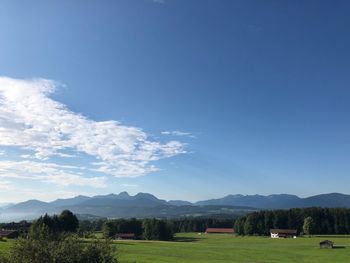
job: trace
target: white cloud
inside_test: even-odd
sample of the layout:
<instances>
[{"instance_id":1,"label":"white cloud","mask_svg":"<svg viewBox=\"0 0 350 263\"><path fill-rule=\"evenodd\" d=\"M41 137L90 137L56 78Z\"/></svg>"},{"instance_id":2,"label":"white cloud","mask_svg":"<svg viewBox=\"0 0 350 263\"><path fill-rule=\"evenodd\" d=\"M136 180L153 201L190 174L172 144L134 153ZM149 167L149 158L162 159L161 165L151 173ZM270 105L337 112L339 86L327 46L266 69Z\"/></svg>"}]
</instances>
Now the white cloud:
<instances>
[{"instance_id":1,"label":"white cloud","mask_svg":"<svg viewBox=\"0 0 350 263\"><path fill-rule=\"evenodd\" d=\"M0 146L12 146L22 150L33 151L32 155L22 154L23 158L31 158L32 162L23 161L27 171L26 177L39 178L37 174L37 166L47 172L46 178L44 172L40 173L40 179L55 183L68 184L90 184L95 179L98 185L103 185L98 179L87 178L68 172L60 167L49 166L45 161L53 157L72 158L79 158L73 153L83 153L96 159L95 170L117 177L134 177L143 175L158 169L152 162L165 158L185 153L184 144L178 141L170 141L166 143L150 140L145 132L141 128L123 125L116 121L95 121L77 113L70 111L65 105L50 98L49 95L55 91L57 83L53 81L43 79L25 80L18 80L0 76ZM9 167L2 163L2 170L4 175ZM18 168L16 172L22 175L23 168ZM12 170L16 166L11 166Z\"/></svg>"},{"instance_id":2,"label":"white cloud","mask_svg":"<svg viewBox=\"0 0 350 263\"><path fill-rule=\"evenodd\" d=\"M197 138L194 135L188 132L176 131L164 131L160 133L163 135L179 136L186 136L192 138Z\"/></svg>"},{"instance_id":3,"label":"white cloud","mask_svg":"<svg viewBox=\"0 0 350 263\"><path fill-rule=\"evenodd\" d=\"M21 179L37 180L37 181L53 183L59 185L66 186L70 185L85 186L89 186L93 187L100 188L106 187L106 177L85 177L81 176L80 172L74 170L80 170L83 168L67 165L59 165L54 163L50 163L29 161L0 161L0 177L14 179L14 178Z\"/></svg>"},{"instance_id":4,"label":"white cloud","mask_svg":"<svg viewBox=\"0 0 350 263\"><path fill-rule=\"evenodd\" d=\"M2 156L6 155L6 152L2 150L0 150L0 156Z\"/></svg>"},{"instance_id":5,"label":"white cloud","mask_svg":"<svg viewBox=\"0 0 350 263\"><path fill-rule=\"evenodd\" d=\"M23 154L19 156L24 159L29 159L33 158L34 160L34 157L32 155L28 154Z\"/></svg>"}]
</instances>

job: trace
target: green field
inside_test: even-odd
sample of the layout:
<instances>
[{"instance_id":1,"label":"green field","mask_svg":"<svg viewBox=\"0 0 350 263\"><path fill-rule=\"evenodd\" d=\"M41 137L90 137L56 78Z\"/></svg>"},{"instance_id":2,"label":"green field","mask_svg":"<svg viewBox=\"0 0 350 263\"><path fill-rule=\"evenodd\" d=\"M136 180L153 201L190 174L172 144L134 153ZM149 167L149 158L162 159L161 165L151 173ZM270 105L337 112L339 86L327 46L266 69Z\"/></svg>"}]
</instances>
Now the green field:
<instances>
[{"instance_id":1,"label":"green field","mask_svg":"<svg viewBox=\"0 0 350 263\"><path fill-rule=\"evenodd\" d=\"M273 239L266 237L238 237L227 235L219 235L177 234L177 242L137 241L116 241L119 254L119 258L122 263L128 263L135 262L139 263L172 262L209 262L213 263L234 262L312 262L318 263L341 262L350 262L350 237L320 237L289 239ZM327 238L335 242L335 244L344 248L328 249L320 249L318 243Z\"/></svg>"},{"instance_id":2,"label":"green field","mask_svg":"<svg viewBox=\"0 0 350 263\"><path fill-rule=\"evenodd\" d=\"M0 254L3 254L8 252L10 247L13 245L13 241L11 240L7 240L5 241L0 241Z\"/></svg>"},{"instance_id":3,"label":"green field","mask_svg":"<svg viewBox=\"0 0 350 263\"><path fill-rule=\"evenodd\" d=\"M213 263L234 262L261 262L306 262L323 263L335 262L339 263L346 262L350 262L350 237L335 236L331 237L320 237L289 239L273 239L266 237L239 237L228 235L209 235L205 234L199 235L195 233L190 233L186 234L176 234L176 241L171 242L151 241L115 241L113 242L117 249L118 253L119 262L124 263L160 263L181 262L185 263L196 262L209 262ZM329 239L335 242L335 245L339 247L334 249L319 249L318 243L325 239ZM7 252L14 241L8 241L6 242L0 242L0 252Z\"/></svg>"}]
</instances>

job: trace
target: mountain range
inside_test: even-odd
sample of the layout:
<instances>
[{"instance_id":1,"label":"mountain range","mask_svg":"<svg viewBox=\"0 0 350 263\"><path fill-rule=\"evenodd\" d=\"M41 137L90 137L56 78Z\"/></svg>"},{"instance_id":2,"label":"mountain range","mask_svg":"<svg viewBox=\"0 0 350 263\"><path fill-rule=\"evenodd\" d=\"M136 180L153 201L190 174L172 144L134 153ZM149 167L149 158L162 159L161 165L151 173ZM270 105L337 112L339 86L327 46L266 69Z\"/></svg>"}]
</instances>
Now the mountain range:
<instances>
[{"instance_id":1,"label":"mountain range","mask_svg":"<svg viewBox=\"0 0 350 263\"><path fill-rule=\"evenodd\" d=\"M73 198L64 199L60 199L50 202L45 202L37 200L30 200L15 204L8 204L0 208L0 221L13 221L26 219L29 220L34 219L45 213L53 214L58 213L64 209L69 209L75 213L81 215L85 215L91 218L101 217L114 218L128 218L132 217L143 218L149 217L170 218L189 216L235 216L254 211L264 209L281 209L311 207L341 207L350 208L350 195L335 193L317 195L305 198L301 198L295 195L282 194L266 195L228 195L222 198L205 200L193 203L181 200L172 200L168 201L160 199L149 193L139 193L133 196L129 195L126 191L118 194L99 195L91 197L79 195Z\"/></svg>"}]
</instances>

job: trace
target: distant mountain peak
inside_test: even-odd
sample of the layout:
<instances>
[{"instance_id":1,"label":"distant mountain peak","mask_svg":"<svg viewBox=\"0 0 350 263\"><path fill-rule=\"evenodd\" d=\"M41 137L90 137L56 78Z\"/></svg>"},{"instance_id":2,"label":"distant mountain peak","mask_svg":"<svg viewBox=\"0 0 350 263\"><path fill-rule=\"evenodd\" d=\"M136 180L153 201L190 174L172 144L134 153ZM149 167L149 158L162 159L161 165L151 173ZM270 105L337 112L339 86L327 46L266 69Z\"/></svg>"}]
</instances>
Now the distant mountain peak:
<instances>
[{"instance_id":1,"label":"distant mountain peak","mask_svg":"<svg viewBox=\"0 0 350 263\"><path fill-rule=\"evenodd\" d=\"M117 195L120 197L130 197L129 193L125 191L121 192Z\"/></svg>"},{"instance_id":2,"label":"distant mountain peak","mask_svg":"<svg viewBox=\"0 0 350 263\"><path fill-rule=\"evenodd\" d=\"M135 198L144 198L152 200L159 200L158 198L153 195L148 193L144 193L140 192L141 193L137 193L134 197Z\"/></svg>"}]
</instances>

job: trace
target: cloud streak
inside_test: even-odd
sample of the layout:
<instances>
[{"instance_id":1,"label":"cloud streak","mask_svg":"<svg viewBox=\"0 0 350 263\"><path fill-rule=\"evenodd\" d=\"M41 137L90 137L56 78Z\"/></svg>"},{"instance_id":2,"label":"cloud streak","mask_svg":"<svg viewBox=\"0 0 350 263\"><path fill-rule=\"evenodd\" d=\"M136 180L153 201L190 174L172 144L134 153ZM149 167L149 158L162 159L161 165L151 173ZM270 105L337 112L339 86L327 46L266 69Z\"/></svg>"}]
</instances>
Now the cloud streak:
<instances>
[{"instance_id":1,"label":"cloud streak","mask_svg":"<svg viewBox=\"0 0 350 263\"><path fill-rule=\"evenodd\" d=\"M102 188L106 186L106 177L86 177L82 176L80 172L74 171L84 169L79 167L64 165L60 165L53 163L49 163L29 161L0 161L0 178L15 179L27 179L50 183L63 186L73 185L78 186L88 186L98 188Z\"/></svg>"},{"instance_id":2,"label":"cloud streak","mask_svg":"<svg viewBox=\"0 0 350 263\"><path fill-rule=\"evenodd\" d=\"M160 4L165 4L165 0L152 0L153 3Z\"/></svg>"},{"instance_id":3,"label":"cloud streak","mask_svg":"<svg viewBox=\"0 0 350 263\"><path fill-rule=\"evenodd\" d=\"M163 135L178 136L183 136L192 138L196 138L197 137L192 134L192 133L180 131L164 131L160 133Z\"/></svg>"},{"instance_id":4,"label":"cloud streak","mask_svg":"<svg viewBox=\"0 0 350 263\"><path fill-rule=\"evenodd\" d=\"M97 179L86 178L68 171L67 168L55 167L47 162L54 157L71 159L78 158L75 154L83 154L97 159L93 170L117 177L134 177L144 175L158 169L153 162L186 152L184 144L176 140L163 143L149 139L148 135L140 128L124 125L116 121L95 121L83 115L71 111L63 104L50 98L50 94L54 93L58 84L53 81L44 79L22 80L0 77L0 146L10 146L33 153L30 161L14 161L10 163L0 162L0 176L11 171L23 175L25 169L32 178L58 183L60 181L70 184L77 184L84 181L88 185L95 180L97 185L102 186L103 182ZM39 176L36 169L38 167L44 171ZM16 168L15 162L24 166L25 168ZM45 177L44 173L55 176ZM30 157L27 153L21 157Z\"/></svg>"}]
</instances>

